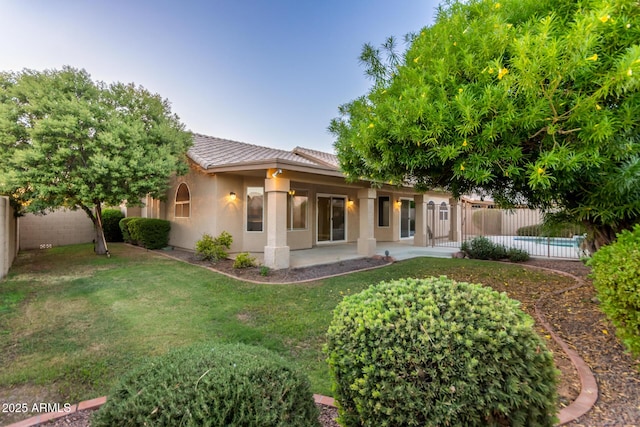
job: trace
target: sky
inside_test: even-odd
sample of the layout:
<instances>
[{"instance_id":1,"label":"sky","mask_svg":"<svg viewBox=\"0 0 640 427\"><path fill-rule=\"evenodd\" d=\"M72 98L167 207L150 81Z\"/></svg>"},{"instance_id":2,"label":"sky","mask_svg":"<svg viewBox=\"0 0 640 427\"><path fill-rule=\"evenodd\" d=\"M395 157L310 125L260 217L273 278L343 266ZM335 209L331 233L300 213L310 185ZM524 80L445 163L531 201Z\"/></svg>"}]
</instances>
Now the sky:
<instances>
[{"instance_id":1,"label":"sky","mask_svg":"<svg viewBox=\"0 0 640 427\"><path fill-rule=\"evenodd\" d=\"M391 35L399 38L433 23L438 0L207 0L0 0L0 71L59 69L66 65L87 70L95 81L136 83L167 99L188 130L207 135L289 150L299 146L332 152L334 138L327 130L331 120L338 115L338 107L366 93L372 82L365 75L358 58L364 43L380 45Z\"/></svg>"}]
</instances>

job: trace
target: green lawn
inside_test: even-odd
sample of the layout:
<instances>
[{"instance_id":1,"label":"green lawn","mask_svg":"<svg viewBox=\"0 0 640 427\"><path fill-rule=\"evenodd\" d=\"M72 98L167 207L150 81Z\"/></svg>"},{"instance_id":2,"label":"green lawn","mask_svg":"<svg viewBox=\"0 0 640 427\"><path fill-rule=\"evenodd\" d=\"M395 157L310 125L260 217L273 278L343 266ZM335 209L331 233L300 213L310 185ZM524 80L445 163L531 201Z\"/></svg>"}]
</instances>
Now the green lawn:
<instances>
[{"instance_id":1,"label":"green lawn","mask_svg":"<svg viewBox=\"0 0 640 427\"><path fill-rule=\"evenodd\" d=\"M79 245L21 253L6 279L0 283L0 402L20 401L74 402L106 394L119 376L146 357L161 354L172 348L202 341L242 342L266 347L299 364L311 379L313 392L331 395L327 369L321 349L333 309L345 294L357 292L372 284L385 279L439 275L488 284L500 289L514 289L521 285L553 282L558 286L569 286L569 279L529 271L517 266L465 260L420 258L402 262L381 269L298 285L249 284L191 265L172 260L155 253L119 244L111 244L112 258L94 256L91 245Z\"/></svg>"}]
</instances>

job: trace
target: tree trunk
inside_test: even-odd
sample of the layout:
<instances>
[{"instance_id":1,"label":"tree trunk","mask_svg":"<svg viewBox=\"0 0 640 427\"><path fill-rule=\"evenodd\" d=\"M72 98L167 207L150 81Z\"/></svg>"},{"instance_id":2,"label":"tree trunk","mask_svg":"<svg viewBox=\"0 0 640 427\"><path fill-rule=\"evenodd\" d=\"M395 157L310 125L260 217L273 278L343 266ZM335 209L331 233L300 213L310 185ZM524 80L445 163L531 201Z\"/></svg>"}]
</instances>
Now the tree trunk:
<instances>
[{"instance_id":1,"label":"tree trunk","mask_svg":"<svg viewBox=\"0 0 640 427\"><path fill-rule=\"evenodd\" d=\"M95 253L99 255L105 255L110 256L110 253L108 249L102 225L102 213L100 201L96 201L95 206L95 214L93 220L96 232L96 235L94 247Z\"/></svg>"},{"instance_id":2,"label":"tree trunk","mask_svg":"<svg viewBox=\"0 0 640 427\"><path fill-rule=\"evenodd\" d=\"M583 223L587 229L587 236L585 242L586 250L592 255L602 247L615 242L616 238L616 234L627 228L623 226L615 228L609 225L595 224L584 220Z\"/></svg>"}]
</instances>

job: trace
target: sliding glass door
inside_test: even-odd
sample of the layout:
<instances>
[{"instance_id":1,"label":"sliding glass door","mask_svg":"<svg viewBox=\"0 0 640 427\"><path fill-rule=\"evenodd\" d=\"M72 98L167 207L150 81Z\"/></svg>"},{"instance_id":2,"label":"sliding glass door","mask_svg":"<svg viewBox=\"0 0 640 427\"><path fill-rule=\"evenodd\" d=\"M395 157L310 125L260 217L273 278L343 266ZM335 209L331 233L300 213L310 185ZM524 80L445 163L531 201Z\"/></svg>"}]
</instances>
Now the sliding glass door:
<instances>
[{"instance_id":1,"label":"sliding glass door","mask_svg":"<svg viewBox=\"0 0 640 427\"><path fill-rule=\"evenodd\" d=\"M344 196L318 196L317 201L317 242L343 241L346 239L346 200Z\"/></svg>"}]
</instances>

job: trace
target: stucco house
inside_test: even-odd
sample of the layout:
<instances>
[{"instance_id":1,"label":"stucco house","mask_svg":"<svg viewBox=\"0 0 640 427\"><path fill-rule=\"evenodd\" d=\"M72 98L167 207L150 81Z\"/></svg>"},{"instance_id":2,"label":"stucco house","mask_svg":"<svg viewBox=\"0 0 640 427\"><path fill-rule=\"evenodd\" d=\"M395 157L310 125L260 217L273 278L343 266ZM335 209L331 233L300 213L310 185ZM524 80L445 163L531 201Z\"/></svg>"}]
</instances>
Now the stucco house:
<instances>
[{"instance_id":1,"label":"stucco house","mask_svg":"<svg viewBox=\"0 0 640 427\"><path fill-rule=\"evenodd\" d=\"M205 232L215 236L226 230L233 236L232 252L256 252L264 254L264 264L276 269L289 267L289 251L354 242L360 255L370 256L376 252L376 242L412 239L415 245L426 246L435 222L453 238L460 232L455 205L450 205L450 195L444 192L416 193L413 188L385 185L375 189L368 181L347 183L335 155L301 147L289 151L265 147L198 134L194 134L194 142L188 153L190 169L186 175L174 177L165 202L149 199L140 216L165 218L171 222L170 245L192 250Z\"/></svg>"}]
</instances>

